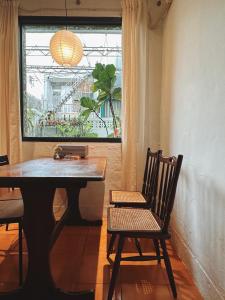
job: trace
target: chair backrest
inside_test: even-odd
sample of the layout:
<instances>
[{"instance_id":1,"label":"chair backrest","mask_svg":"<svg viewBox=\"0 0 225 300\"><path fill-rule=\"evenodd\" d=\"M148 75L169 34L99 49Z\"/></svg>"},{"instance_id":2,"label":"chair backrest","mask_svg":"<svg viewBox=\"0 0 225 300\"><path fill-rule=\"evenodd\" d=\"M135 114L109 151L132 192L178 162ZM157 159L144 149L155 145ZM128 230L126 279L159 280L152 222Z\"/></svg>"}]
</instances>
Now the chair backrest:
<instances>
[{"instance_id":1,"label":"chair backrest","mask_svg":"<svg viewBox=\"0 0 225 300\"><path fill-rule=\"evenodd\" d=\"M9 164L8 156L6 155L1 155L0 158L0 166L1 166Z\"/></svg>"},{"instance_id":2,"label":"chair backrest","mask_svg":"<svg viewBox=\"0 0 225 300\"><path fill-rule=\"evenodd\" d=\"M143 183L142 189L142 193L145 197L148 203L149 202L151 205L153 195L155 194L155 179L157 175L156 172L158 172L159 156L162 152L161 150L160 150L153 152L148 147L147 151L145 167Z\"/></svg>"},{"instance_id":3,"label":"chair backrest","mask_svg":"<svg viewBox=\"0 0 225 300\"><path fill-rule=\"evenodd\" d=\"M183 156L178 154L178 157L163 157L160 153L159 158L158 172L156 172L156 178L155 182L156 192L152 205L151 210L156 216L160 224L163 231L167 232L170 220L170 215L173 208L176 191L177 184L180 172Z\"/></svg>"}]
</instances>

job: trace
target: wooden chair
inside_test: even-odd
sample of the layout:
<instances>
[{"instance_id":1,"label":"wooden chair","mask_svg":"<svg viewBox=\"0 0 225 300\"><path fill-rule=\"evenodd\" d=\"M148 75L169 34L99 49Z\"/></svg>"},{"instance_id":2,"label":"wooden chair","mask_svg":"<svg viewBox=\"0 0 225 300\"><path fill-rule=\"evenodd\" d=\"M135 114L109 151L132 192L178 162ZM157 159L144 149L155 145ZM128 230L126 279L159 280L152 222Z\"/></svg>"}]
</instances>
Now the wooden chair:
<instances>
[{"instance_id":1,"label":"wooden chair","mask_svg":"<svg viewBox=\"0 0 225 300\"><path fill-rule=\"evenodd\" d=\"M110 204L115 206L116 207L147 207L151 206L152 197L154 193L154 187L155 173L157 170L158 158L157 158L159 153L160 154L163 152L161 150L153 152L148 147L147 151L145 167L144 174L142 189L142 192L134 191L131 192L127 191L118 191L116 190L110 191Z\"/></svg>"},{"instance_id":2,"label":"wooden chair","mask_svg":"<svg viewBox=\"0 0 225 300\"><path fill-rule=\"evenodd\" d=\"M166 246L166 240L170 239L170 233L168 232L168 228L170 220L170 215L172 211L174 202L177 184L182 162L183 156L165 158L161 154L159 157L159 171L157 179L157 192L153 200L151 209L135 208L118 208L112 207L108 209L108 233L119 236L119 240L111 277L108 295L108 300L111 300L113 295L117 276L119 269L120 261L140 261L164 259L167 273L174 298L177 297L176 287L169 257ZM159 253L153 256L147 255L122 258L121 255L123 248L125 238L147 238L158 241L160 242L161 250ZM113 248L113 242L109 247ZM109 249L109 255L111 249Z\"/></svg>"},{"instance_id":3,"label":"wooden chair","mask_svg":"<svg viewBox=\"0 0 225 300\"><path fill-rule=\"evenodd\" d=\"M146 208L151 207L153 197L156 192L156 187L155 182L157 178L158 167L159 161L159 155L162 154L162 150L157 150L159 151L152 152L150 148L148 148L147 151L145 166L144 175L143 179L142 192L132 191L131 192L127 191L110 191L110 204L116 207L139 207ZM109 244L110 251L108 251L107 257L108 259L111 252L111 246L114 242L116 238L116 234L112 234ZM137 238L134 238L135 244L140 256L142 255L142 252L140 244ZM157 254L159 250L158 243L155 239L153 242Z\"/></svg>"},{"instance_id":4,"label":"wooden chair","mask_svg":"<svg viewBox=\"0 0 225 300\"><path fill-rule=\"evenodd\" d=\"M23 210L23 200L18 198L16 194L16 191L13 190L0 198L0 224L4 224L7 226L10 224L14 223L18 223L19 228L18 232L19 252L19 285L22 285L23 280L23 276L22 265L23 265L22 258L22 232ZM0 167L9 163L7 155L3 155L5 156L0 156Z\"/></svg>"}]
</instances>

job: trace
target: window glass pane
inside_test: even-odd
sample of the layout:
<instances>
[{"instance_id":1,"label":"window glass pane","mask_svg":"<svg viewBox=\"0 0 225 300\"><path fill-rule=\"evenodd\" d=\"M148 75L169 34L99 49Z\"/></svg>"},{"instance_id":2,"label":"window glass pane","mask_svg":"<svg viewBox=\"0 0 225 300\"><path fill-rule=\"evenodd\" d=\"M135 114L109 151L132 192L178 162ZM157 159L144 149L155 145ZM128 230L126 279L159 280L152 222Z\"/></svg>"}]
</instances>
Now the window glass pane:
<instances>
[{"instance_id":1,"label":"window glass pane","mask_svg":"<svg viewBox=\"0 0 225 300\"><path fill-rule=\"evenodd\" d=\"M22 25L22 63L23 89L22 93L23 129L23 137L76 138L84 137L87 138L120 138L121 134L121 70L122 66L121 45L121 27L117 25L107 25L80 25L68 26L66 29L74 32L80 39L84 47L84 54L79 64L73 67L65 67L57 64L53 59L49 50L50 38L59 30L65 29L61 26L43 25Z\"/></svg>"}]
</instances>

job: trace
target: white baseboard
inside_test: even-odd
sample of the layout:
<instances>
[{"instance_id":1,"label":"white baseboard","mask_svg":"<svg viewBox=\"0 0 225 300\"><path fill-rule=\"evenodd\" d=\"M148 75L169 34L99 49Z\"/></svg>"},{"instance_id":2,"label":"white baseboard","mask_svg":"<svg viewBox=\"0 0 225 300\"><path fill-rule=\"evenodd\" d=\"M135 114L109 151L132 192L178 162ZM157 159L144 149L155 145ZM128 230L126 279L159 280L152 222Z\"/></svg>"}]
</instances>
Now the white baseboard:
<instances>
[{"instance_id":1,"label":"white baseboard","mask_svg":"<svg viewBox=\"0 0 225 300\"><path fill-rule=\"evenodd\" d=\"M178 255L182 260L191 274L195 284L198 288L204 300L223 300L225 299L225 295L222 295L218 289L215 284L207 273L204 268L200 263L197 257L195 256L190 248L174 228L171 228L172 236L172 243L177 252Z\"/></svg>"}]
</instances>

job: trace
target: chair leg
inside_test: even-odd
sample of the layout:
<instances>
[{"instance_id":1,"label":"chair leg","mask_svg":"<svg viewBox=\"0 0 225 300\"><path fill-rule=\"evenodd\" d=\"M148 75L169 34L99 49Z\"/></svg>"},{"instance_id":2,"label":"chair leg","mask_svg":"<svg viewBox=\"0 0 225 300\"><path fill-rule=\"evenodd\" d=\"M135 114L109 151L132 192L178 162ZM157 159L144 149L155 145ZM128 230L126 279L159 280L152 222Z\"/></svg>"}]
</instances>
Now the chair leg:
<instances>
[{"instance_id":1,"label":"chair leg","mask_svg":"<svg viewBox=\"0 0 225 300\"><path fill-rule=\"evenodd\" d=\"M167 250L165 240L160 240L161 245L163 252L164 260L167 272L168 277L172 291L174 298L178 298L177 297L176 285L175 282L171 265Z\"/></svg>"},{"instance_id":2,"label":"chair leg","mask_svg":"<svg viewBox=\"0 0 225 300\"><path fill-rule=\"evenodd\" d=\"M109 246L107 252L107 260L112 252L114 243L116 238L116 234L112 234L110 239Z\"/></svg>"},{"instance_id":3,"label":"chair leg","mask_svg":"<svg viewBox=\"0 0 225 300\"><path fill-rule=\"evenodd\" d=\"M9 228L9 224L6 224L6 230L7 232Z\"/></svg>"},{"instance_id":4,"label":"chair leg","mask_svg":"<svg viewBox=\"0 0 225 300\"><path fill-rule=\"evenodd\" d=\"M119 270L121 257L121 253L123 248L124 242L124 237L122 236L119 237L118 247L115 260L113 266L112 274L109 287L108 296L107 300L112 300L113 295L115 287L116 282L116 278Z\"/></svg>"},{"instance_id":5,"label":"chair leg","mask_svg":"<svg viewBox=\"0 0 225 300\"><path fill-rule=\"evenodd\" d=\"M158 257L158 261L157 259L159 265L161 263L160 252L159 243L157 239L153 239L154 246L155 248L156 254Z\"/></svg>"},{"instance_id":6,"label":"chair leg","mask_svg":"<svg viewBox=\"0 0 225 300\"><path fill-rule=\"evenodd\" d=\"M22 238L22 222L19 222L19 233L18 231L19 235L19 285L21 286L23 283L23 255Z\"/></svg>"},{"instance_id":7,"label":"chair leg","mask_svg":"<svg viewBox=\"0 0 225 300\"><path fill-rule=\"evenodd\" d=\"M135 239L135 245L137 249L140 256L142 256L142 252L139 240L136 238Z\"/></svg>"}]
</instances>

